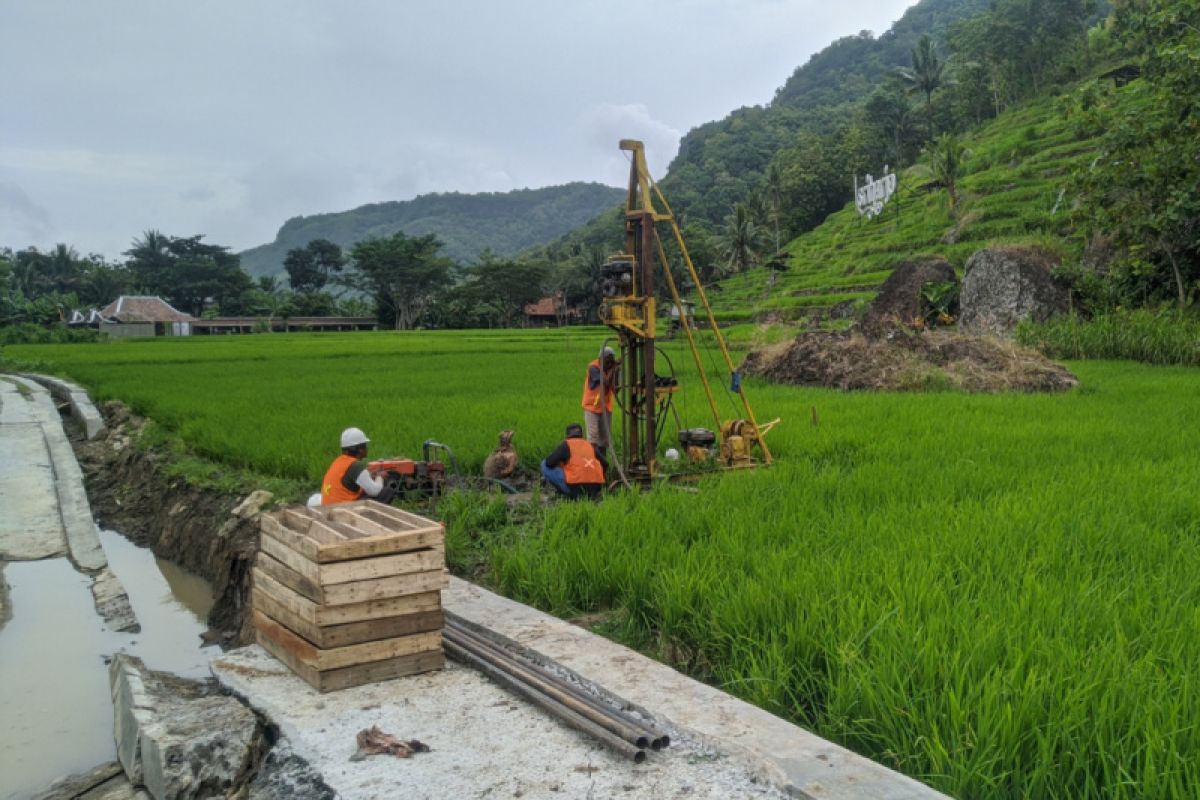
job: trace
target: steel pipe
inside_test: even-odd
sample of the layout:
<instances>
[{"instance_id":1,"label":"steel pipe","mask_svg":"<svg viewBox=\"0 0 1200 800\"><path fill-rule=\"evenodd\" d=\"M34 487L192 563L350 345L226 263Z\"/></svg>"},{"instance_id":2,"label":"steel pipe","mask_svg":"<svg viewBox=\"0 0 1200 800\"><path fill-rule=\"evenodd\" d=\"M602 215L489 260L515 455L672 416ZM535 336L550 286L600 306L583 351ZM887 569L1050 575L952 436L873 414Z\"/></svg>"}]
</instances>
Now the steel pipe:
<instances>
[{"instance_id":1,"label":"steel pipe","mask_svg":"<svg viewBox=\"0 0 1200 800\"><path fill-rule=\"evenodd\" d=\"M452 657L477 669L493 680L520 695L541 708L555 715L571 726L598 739L616 752L631 759L636 763L642 763L646 756L645 750L628 742L563 704L541 692L459 644L454 638L445 638L443 643L448 653Z\"/></svg>"},{"instance_id":2,"label":"steel pipe","mask_svg":"<svg viewBox=\"0 0 1200 800\"><path fill-rule=\"evenodd\" d=\"M643 720L633 718L622 711L590 695L581 688L522 655L505 649L498 643L488 639L453 619L446 618L446 630L466 637L474 644L486 648L507 663L512 663L535 676L539 680L550 684L577 701L585 705L595 713L613 720L620 728L609 728L641 747L649 746L656 751L670 745L670 737L655 726Z\"/></svg>"}]
</instances>

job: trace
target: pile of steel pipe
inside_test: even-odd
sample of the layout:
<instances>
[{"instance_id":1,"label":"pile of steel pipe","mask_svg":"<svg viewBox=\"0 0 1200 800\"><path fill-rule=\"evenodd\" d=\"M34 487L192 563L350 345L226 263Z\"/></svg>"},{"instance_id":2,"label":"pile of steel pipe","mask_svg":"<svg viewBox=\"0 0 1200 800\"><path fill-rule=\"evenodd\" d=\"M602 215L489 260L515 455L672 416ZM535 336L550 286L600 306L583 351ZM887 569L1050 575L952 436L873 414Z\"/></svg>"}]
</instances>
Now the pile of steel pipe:
<instances>
[{"instance_id":1,"label":"pile of steel pipe","mask_svg":"<svg viewBox=\"0 0 1200 800\"><path fill-rule=\"evenodd\" d=\"M618 753L640 763L646 758L646 749L658 750L670 745L669 736L647 721L636 718L589 694L584 689L520 654L511 651L448 616L443 631L443 642L447 655L482 672L493 680L561 719L569 725L596 738Z\"/></svg>"}]
</instances>

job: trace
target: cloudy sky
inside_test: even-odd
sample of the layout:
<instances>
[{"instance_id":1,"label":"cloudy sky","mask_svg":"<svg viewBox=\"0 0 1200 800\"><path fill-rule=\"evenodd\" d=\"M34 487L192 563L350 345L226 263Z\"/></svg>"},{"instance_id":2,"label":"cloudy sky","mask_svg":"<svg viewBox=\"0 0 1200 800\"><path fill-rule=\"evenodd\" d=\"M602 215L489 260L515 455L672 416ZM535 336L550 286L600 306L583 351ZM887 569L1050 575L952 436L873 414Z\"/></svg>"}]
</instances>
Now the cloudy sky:
<instances>
[{"instance_id":1,"label":"cloudy sky","mask_svg":"<svg viewBox=\"0 0 1200 800\"><path fill-rule=\"evenodd\" d=\"M912 0L641 0L390 1L366 0L0 0L0 246L70 244L114 258L149 227L174 235L206 234L209 241L242 249L271 240L286 218L440 191L501 191L587 180L623 186L627 168L616 144L623 136L644 139L652 172L661 176L685 131L744 105L765 104L794 69L835 38L863 30L884 31Z\"/></svg>"}]
</instances>

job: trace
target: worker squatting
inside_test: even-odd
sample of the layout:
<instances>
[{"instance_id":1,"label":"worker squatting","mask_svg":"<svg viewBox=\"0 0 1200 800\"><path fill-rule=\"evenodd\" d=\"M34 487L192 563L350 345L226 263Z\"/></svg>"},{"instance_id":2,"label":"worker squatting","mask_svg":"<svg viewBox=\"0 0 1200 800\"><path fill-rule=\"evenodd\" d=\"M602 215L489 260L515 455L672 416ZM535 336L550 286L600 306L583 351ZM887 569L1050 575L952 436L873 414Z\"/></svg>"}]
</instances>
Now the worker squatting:
<instances>
[{"instance_id":1,"label":"worker squatting","mask_svg":"<svg viewBox=\"0 0 1200 800\"><path fill-rule=\"evenodd\" d=\"M540 464L542 476L557 493L568 498L597 497L605 486L608 466L606 456L611 440L611 422L615 390L620 363L611 347L604 347L600 357L589 363L585 377L581 401L586 429L576 422L566 426L565 437ZM320 494L310 498L310 505L343 503L368 498L384 503L391 503L397 488L387 483L378 475L373 474L366 461L370 440L360 428L352 427L342 431L340 439L341 453L333 461L322 479Z\"/></svg>"}]
</instances>

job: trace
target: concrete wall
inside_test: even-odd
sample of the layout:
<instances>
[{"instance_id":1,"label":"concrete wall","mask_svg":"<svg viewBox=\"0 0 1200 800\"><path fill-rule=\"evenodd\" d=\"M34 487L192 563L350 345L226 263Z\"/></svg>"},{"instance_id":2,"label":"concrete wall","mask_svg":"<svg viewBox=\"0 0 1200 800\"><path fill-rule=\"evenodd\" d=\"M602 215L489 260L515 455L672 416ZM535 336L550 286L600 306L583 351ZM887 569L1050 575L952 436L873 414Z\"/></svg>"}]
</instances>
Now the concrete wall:
<instances>
[{"instance_id":1,"label":"concrete wall","mask_svg":"<svg viewBox=\"0 0 1200 800\"><path fill-rule=\"evenodd\" d=\"M155 336L155 327L153 323L118 323L102 322L99 328L100 334L115 338L126 338L149 337Z\"/></svg>"}]
</instances>

